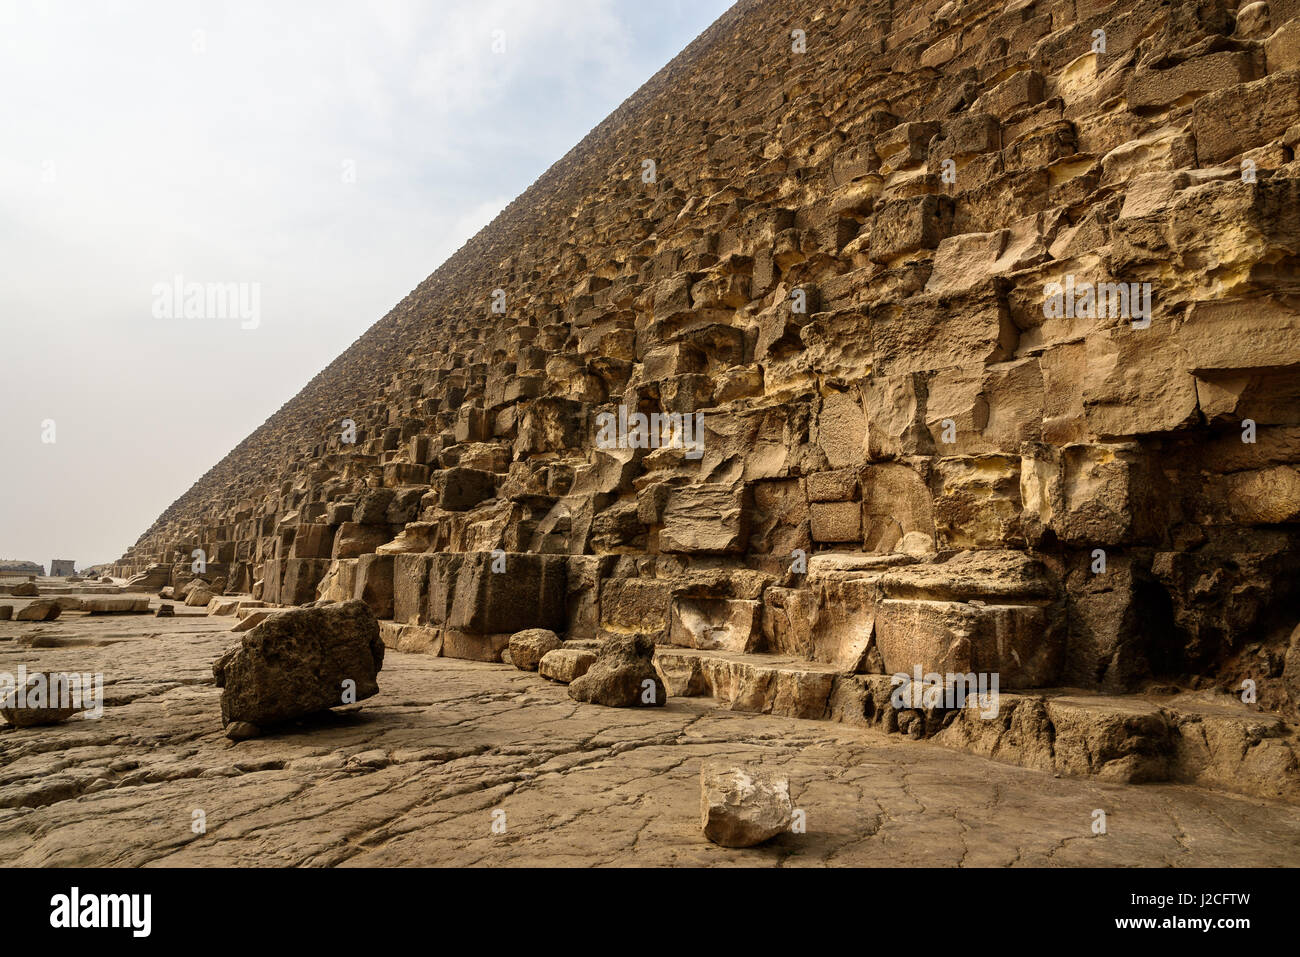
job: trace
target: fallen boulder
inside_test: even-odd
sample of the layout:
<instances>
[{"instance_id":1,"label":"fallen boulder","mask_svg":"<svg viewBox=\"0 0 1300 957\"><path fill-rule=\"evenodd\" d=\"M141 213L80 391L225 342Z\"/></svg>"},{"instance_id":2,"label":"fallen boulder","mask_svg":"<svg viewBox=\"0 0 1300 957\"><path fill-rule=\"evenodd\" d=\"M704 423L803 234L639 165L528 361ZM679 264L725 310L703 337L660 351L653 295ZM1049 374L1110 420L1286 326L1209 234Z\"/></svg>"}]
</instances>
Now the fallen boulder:
<instances>
[{"instance_id":1,"label":"fallen boulder","mask_svg":"<svg viewBox=\"0 0 1300 957\"><path fill-rule=\"evenodd\" d=\"M663 706L666 702L666 689L653 663L654 643L648 636L638 634L613 637L607 640L597 654L596 660L584 674L570 683L568 693L575 700L615 707Z\"/></svg>"},{"instance_id":2,"label":"fallen boulder","mask_svg":"<svg viewBox=\"0 0 1300 957\"><path fill-rule=\"evenodd\" d=\"M35 597L39 595L39 590L35 583L31 582L22 582L12 587L11 594L15 597Z\"/></svg>"},{"instance_id":3,"label":"fallen boulder","mask_svg":"<svg viewBox=\"0 0 1300 957\"><path fill-rule=\"evenodd\" d=\"M518 669L528 671L536 671L543 656L549 652L562 647L562 642L555 632L541 628L533 628L518 632L509 638L509 653L511 662Z\"/></svg>"},{"instance_id":4,"label":"fallen boulder","mask_svg":"<svg viewBox=\"0 0 1300 957\"><path fill-rule=\"evenodd\" d=\"M384 651L377 621L364 602L354 601L286 611L271 616L248 632L238 644L215 662L212 670L218 687L222 688L221 707L223 728L233 722L246 722L264 728L378 694L377 674L382 666Z\"/></svg>"},{"instance_id":5,"label":"fallen boulder","mask_svg":"<svg viewBox=\"0 0 1300 957\"><path fill-rule=\"evenodd\" d=\"M728 765L707 763L701 769L701 811L704 834L711 842L727 847L751 847L773 838L791 827L793 812L788 779L754 765Z\"/></svg>"},{"instance_id":6,"label":"fallen boulder","mask_svg":"<svg viewBox=\"0 0 1300 957\"><path fill-rule=\"evenodd\" d=\"M33 601L16 612L14 619L18 621L52 621L60 616L62 609L57 600L46 598Z\"/></svg>"},{"instance_id":7,"label":"fallen boulder","mask_svg":"<svg viewBox=\"0 0 1300 957\"><path fill-rule=\"evenodd\" d=\"M13 605L0 605L0 621L12 619L13 613Z\"/></svg>"}]
</instances>

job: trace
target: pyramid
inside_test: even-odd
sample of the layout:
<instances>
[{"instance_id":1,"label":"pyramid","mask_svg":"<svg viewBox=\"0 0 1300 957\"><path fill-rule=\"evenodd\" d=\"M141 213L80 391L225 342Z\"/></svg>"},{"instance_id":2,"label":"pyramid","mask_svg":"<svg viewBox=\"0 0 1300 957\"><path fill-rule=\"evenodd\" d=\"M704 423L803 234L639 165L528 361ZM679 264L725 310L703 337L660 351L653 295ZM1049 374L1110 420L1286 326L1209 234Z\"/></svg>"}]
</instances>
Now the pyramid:
<instances>
[{"instance_id":1,"label":"pyramid","mask_svg":"<svg viewBox=\"0 0 1300 957\"><path fill-rule=\"evenodd\" d=\"M1160 684L1233 691L1250 680L1262 707L1290 714L1300 696L1296 601L1300 567L1300 276L1300 0L1235 5L1218 0L790 4L741 0L159 516L112 570L181 586L194 574L196 551L226 589L285 605L359 597L371 604L390 646L499 662L513 633L539 627L591 644L632 633L651 637L670 694L713 694L724 706L802 717L873 721L914 734L938 734L941 717L919 708L903 723L885 707L892 674L998 674L1003 691L1063 688L1133 695Z\"/></svg>"}]
</instances>

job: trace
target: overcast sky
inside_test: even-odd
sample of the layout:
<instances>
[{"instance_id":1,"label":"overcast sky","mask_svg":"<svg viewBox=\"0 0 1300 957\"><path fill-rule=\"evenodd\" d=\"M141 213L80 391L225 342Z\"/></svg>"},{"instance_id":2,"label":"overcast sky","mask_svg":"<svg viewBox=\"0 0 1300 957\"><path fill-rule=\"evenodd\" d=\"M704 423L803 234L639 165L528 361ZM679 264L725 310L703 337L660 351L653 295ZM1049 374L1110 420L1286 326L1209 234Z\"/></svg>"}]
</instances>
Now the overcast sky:
<instances>
[{"instance_id":1,"label":"overcast sky","mask_svg":"<svg viewBox=\"0 0 1300 957\"><path fill-rule=\"evenodd\" d=\"M170 504L728 7L728 0L538 0L169 2L0 0L0 559L74 559L79 567L116 559ZM181 284L240 284L246 312L186 319L183 304L166 301L179 276Z\"/></svg>"}]
</instances>

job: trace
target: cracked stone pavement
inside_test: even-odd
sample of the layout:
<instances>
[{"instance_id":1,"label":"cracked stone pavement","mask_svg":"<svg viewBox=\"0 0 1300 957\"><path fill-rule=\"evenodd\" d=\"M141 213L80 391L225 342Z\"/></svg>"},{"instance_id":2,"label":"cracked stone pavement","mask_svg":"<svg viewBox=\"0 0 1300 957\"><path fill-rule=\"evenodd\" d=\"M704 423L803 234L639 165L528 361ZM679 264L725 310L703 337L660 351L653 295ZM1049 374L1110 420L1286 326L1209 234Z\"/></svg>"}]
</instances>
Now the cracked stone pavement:
<instances>
[{"instance_id":1,"label":"cracked stone pavement","mask_svg":"<svg viewBox=\"0 0 1300 957\"><path fill-rule=\"evenodd\" d=\"M381 694L350 709L250 741L233 744L222 735L210 663L240 636L229 632L231 618L66 617L47 624L0 622L0 670L73 670L105 674L104 717L44 728L0 731L0 850L9 866L377 866L608 865L1271 866L1300 864L1300 807L1173 785L1128 786L1059 778L863 728L714 710L710 699L676 698L660 709L620 710L572 702L563 687L507 666L389 652L380 676ZM715 847L701 836L699 770L706 757L758 761L788 773L796 807L806 812L806 833L788 833L757 849ZM1091 833L1095 809L1106 811L1107 834ZM196 809L205 814L206 832L192 829Z\"/></svg>"}]
</instances>

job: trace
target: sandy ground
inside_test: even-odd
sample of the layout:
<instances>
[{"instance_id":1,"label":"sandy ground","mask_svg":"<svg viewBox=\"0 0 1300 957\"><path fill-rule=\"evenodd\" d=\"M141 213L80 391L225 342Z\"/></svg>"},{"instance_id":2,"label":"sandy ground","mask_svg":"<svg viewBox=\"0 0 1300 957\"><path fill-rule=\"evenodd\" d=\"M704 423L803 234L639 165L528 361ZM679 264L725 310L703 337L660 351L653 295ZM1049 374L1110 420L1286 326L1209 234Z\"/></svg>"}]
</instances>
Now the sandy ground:
<instances>
[{"instance_id":1,"label":"sandy ground","mask_svg":"<svg viewBox=\"0 0 1300 957\"><path fill-rule=\"evenodd\" d=\"M44 728L0 730L0 854L9 865L315 865L672 865L1243 866L1300 865L1300 807L1170 785L1130 786L1060 778L855 727L714 710L708 698L671 699L665 709L619 710L572 702L563 687L511 667L388 652L380 679L382 693L351 710L236 745L223 736L210 664L234 640L230 618L208 618L189 608L185 618L67 615L50 624L0 622L0 671L71 670L104 674L103 717ZM717 848L702 837L699 819L701 761L718 758L758 761L787 773L807 828L748 851ZM1106 834L1092 833L1096 810L1105 811Z\"/></svg>"}]
</instances>

